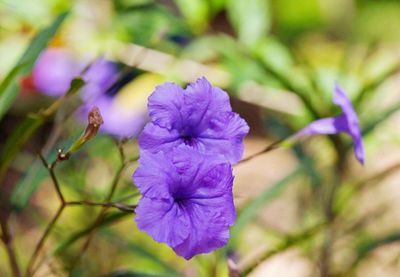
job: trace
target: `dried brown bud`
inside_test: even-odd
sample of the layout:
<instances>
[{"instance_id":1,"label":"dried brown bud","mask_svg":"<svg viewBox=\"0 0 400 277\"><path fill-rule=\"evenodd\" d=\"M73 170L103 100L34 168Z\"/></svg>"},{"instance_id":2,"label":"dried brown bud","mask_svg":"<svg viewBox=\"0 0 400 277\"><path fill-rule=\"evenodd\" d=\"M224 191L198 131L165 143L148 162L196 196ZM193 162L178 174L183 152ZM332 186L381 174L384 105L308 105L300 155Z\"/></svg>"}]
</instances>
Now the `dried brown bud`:
<instances>
[{"instance_id":1,"label":"dried brown bud","mask_svg":"<svg viewBox=\"0 0 400 277\"><path fill-rule=\"evenodd\" d=\"M85 142L90 139L94 137L97 133L99 128L104 122L102 116L101 116L99 108L95 106L90 111L88 115L88 124L82 137Z\"/></svg>"},{"instance_id":2,"label":"dried brown bud","mask_svg":"<svg viewBox=\"0 0 400 277\"><path fill-rule=\"evenodd\" d=\"M80 138L71 146L68 152L68 153L72 153L78 150L85 143L94 137L97 133L101 124L105 123L104 122L100 112L99 108L95 106L95 107L92 108L88 114L88 124L84 132Z\"/></svg>"},{"instance_id":3,"label":"dried brown bud","mask_svg":"<svg viewBox=\"0 0 400 277\"><path fill-rule=\"evenodd\" d=\"M89 111L88 118L88 123L97 126L95 125L99 126L103 124L104 122L99 109L98 107L94 106L90 112Z\"/></svg>"}]
</instances>

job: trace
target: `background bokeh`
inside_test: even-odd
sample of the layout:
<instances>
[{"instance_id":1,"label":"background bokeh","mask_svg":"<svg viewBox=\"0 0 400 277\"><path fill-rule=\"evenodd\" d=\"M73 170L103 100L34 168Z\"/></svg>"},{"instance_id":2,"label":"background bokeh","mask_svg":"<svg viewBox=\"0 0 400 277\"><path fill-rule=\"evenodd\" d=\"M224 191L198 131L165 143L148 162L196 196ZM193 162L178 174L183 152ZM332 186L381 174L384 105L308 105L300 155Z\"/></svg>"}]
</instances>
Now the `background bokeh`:
<instances>
[{"instance_id":1,"label":"background bokeh","mask_svg":"<svg viewBox=\"0 0 400 277\"><path fill-rule=\"evenodd\" d=\"M353 156L351 140L346 135L310 137L290 148L281 148L234 167L234 193L238 216L229 245L210 254L197 256L188 262L177 256L167 246L156 243L146 234L138 230L131 214L109 209L94 231L90 230L101 209L97 207L67 207L50 235L38 260L42 261L36 272L37 276L148 276L225 276L236 268L250 276L400 276L400 183L399 118L400 98L400 1L390 0L157 0L0 0L0 127L1 171L0 198L1 219L7 221L20 268L24 271L38 241L60 204L48 173L36 155L40 152L51 162L58 148L67 148L86 128L73 112L80 104L80 98L72 95L34 129L32 114L50 106L57 98L46 96L29 86L29 76L37 56L46 47L69 49L81 62L89 64L99 57L115 62L135 72L115 95L116 103L122 107L142 111L146 109L146 99L156 85L170 80L184 86L202 76L229 92L233 109L248 121L251 131L245 141L245 157L260 150L274 141L287 137L315 119L335 115L340 111L330 101L335 83L340 84L352 100L360 119L366 151L366 165L360 166ZM70 200L104 201L121 166L119 149L123 148L127 161L138 156L138 148L135 139L122 143L110 135L101 132L68 160L57 167L56 174L64 194ZM130 178L137 164L132 160L122 171L113 200L135 205L140 197ZM43 43L31 43L32 38L65 11L69 13L54 35L41 36ZM0 247L0 276L11 276L6 249ZM81 250L89 235L92 239L86 250ZM28 55L20 59L27 49Z\"/></svg>"}]
</instances>

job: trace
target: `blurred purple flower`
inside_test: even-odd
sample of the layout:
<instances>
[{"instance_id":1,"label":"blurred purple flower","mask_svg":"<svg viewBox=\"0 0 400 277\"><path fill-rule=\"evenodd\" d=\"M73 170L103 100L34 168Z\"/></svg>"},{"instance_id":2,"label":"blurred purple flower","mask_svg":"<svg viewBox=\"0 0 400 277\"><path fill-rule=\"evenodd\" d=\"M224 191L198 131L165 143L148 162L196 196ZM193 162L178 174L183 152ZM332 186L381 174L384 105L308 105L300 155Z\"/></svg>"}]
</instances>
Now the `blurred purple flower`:
<instances>
[{"instance_id":1,"label":"blurred purple flower","mask_svg":"<svg viewBox=\"0 0 400 277\"><path fill-rule=\"evenodd\" d=\"M90 65L84 73L86 64L78 61L69 50L60 48L48 48L41 54L34 67L32 75L33 87L40 92L53 97L63 95L68 91L71 81L76 77L80 75L85 80L85 85L81 90L80 95L84 103L77 113L77 116L80 121L85 122L89 111L95 106L99 108L105 123L101 126L100 131L106 133L122 138L126 138L138 135L142 129L147 120L145 113L141 110L139 111L127 106L122 107L121 103L116 101L115 95L119 91L113 91L113 85L117 83L120 76L119 64L100 58Z\"/></svg>"},{"instance_id":2,"label":"blurred purple flower","mask_svg":"<svg viewBox=\"0 0 400 277\"><path fill-rule=\"evenodd\" d=\"M183 89L179 86L172 83L166 83L157 87L150 97L148 102L149 114L152 121L146 125L139 138L139 144L142 149L154 152L169 150L179 145L187 145L193 148L204 152L224 155L229 162L235 163L241 159L243 152L243 140L249 130L247 123L236 113L232 112L228 94L224 91L216 87L213 87L204 77L199 79L194 83Z\"/></svg>"},{"instance_id":3,"label":"blurred purple flower","mask_svg":"<svg viewBox=\"0 0 400 277\"><path fill-rule=\"evenodd\" d=\"M213 155L208 155L192 150L189 146L181 145L167 153L161 152L154 154L142 150L139 162L140 166L133 175L133 179L142 196L136 209L136 221L140 229L146 232L155 240L160 243L166 243L179 255L189 259L198 254L210 252L225 245L229 238L229 226L233 225L236 216L232 192L233 177L231 164Z\"/></svg>"},{"instance_id":4,"label":"blurred purple flower","mask_svg":"<svg viewBox=\"0 0 400 277\"><path fill-rule=\"evenodd\" d=\"M364 159L365 157L363 145L361 132L359 124L358 117L349 99L341 88L337 84L333 98L333 102L337 105L342 109L342 113L335 117L325 118L317 120L311 123L297 133L295 137L299 138L305 136L311 135L328 134L335 134L343 132L349 134L352 138L355 146L354 147L355 155L358 161L362 164L364 164Z\"/></svg>"},{"instance_id":5,"label":"blurred purple flower","mask_svg":"<svg viewBox=\"0 0 400 277\"><path fill-rule=\"evenodd\" d=\"M119 76L119 70L117 64L113 62L106 60L102 58L98 58L95 62L91 64L83 75L83 78L86 83L82 91L81 96L83 100L87 102L95 99L101 96L107 92L117 81Z\"/></svg>"},{"instance_id":6,"label":"blurred purple flower","mask_svg":"<svg viewBox=\"0 0 400 277\"><path fill-rule=\"evenodd\" d=\"M32 77L33 84L35 89L44 94L50 96L60 96L66 93L70 86L71 81L74 77L78 76L82 68L75 60L73 54L68 50L60 48L49 48L41 53L33 68Z\"/></svg>"},{"instance_id":7,"label":"blurred purple flower","mask_svg":"<svg viewBox=\"0 0 400 277\"><path fill-rule=\"evenodd\" d=\"M86 102L79 111L79 118L83 120L85 116L89 110L96 106L98 107L103 117L104 123L100 128L100 131L120 138L128 138L137 136L142 130L147 120L146 115L140 111L136 111L135 109L129 109L125 107L121 107L115 100L112 96L109 96L104 94L96 98L95 100Z\"/></svg>"}]
</instances>

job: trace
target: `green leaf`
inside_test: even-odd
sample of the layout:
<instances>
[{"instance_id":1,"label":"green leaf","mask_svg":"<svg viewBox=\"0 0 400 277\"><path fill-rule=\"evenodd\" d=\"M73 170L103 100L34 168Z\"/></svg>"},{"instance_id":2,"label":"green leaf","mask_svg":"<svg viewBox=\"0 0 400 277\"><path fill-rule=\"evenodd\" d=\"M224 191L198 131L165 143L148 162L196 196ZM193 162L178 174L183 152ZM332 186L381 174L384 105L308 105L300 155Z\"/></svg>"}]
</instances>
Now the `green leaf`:
<instances>
[{"instance_id":1,"label":"green leaf","mask_svg":"<svg viewBox=\"0 0 400 277\"><path fill-rule=\"evenodd\" d=\"M387 119L395 113L400 110L400 104L397 104L383 112L379 113L378 114L375 118L369 121L369 122L363 125L365 126L362 130L362 134L363 136L367 136L369 134L381 123Z\"/></svg>"},{"instance_id":2,"label":"green leaf","mask_svg":"<svg viewBox=\"0 0 400 277\"><path fill-rule=\"evenodd\" d=\"M248 223L257 215L257 211L267 203L271 201L276 197L290 184L292 180L303 172L303 168L299 167L294 171L284 178L272 186L267 188L264 192L249 203L240 211L235 224L231 230L231 238L230 245L232 246L236 243L239 236L241 232Z\"/></svg>"},{"instance_id":3,"label":"green leaf","mask_svg":"<svg viewBox=\"0 0 400 277\"><path fill-rule=\"evenodd\" d=\"M14 101L17 95L19 90L18 83L19 79L24 75L28 73L32 70L34 63L37 58L42 50L46 47L52 37L53 37L68 14L68 11L59 15L51 25L41 31L35 36L30 44L27 48L22 56L15 66L8 74L5 78L0 85L0 120L8 110Z\"/></svg>"},{"instance_id":4,"label":"green leaf","mask_svg":"<svg viewBox=\"0 0 400 277\"><path fill-rule=\"evenodd\" d=\"M355 265L361 261L364 257L374 250L380 247L381 246L386 245L392 243L396 243L400 241L400 234L399 232L395 232L378 238L371 238L365 239L358 243L356 247L357 253L357 257L354 262L354 266Z\"/></svg>"},{"instance_id":5,"label":"green leaf","mask_svg":"<svg viewBox=\"0 0 400 277\"><path fill-rule=\"evenodd\" d=\"M62 254L65 250L71 246L81 238L89 234L92 230L92 226L87 226L86 228L73 234L67 239L59 244L52 253L53 256L58 256ZM99 228L110 225L119 221L123 219L127 216L132 216L132 214L131 213L119 212L113 212L108 214L101 220L97 226L97 228Z\"/></svg>"},{"instance_id":6,"label":"green leaf","mask_svg":"<svg viewBox=\"0 0 400 277\"><path fill-rule=\"evenodd\" d=\"M249 0L245 1L241 0L230 0L228 3L227 9L229 17L238 35L240 41L246 45L251 47L256 45L259 40L266 35L269 30L271 25L270 4L268 0Z\"/></svg>"},{"instance_id":7,"label":"green leaf","mask_svg":"<svg viewBox=\"0 0 400 277\"><path fill-rule=\"evenodd\" d=\"M43 165L43 164L38 157L29 168L24 177L18 182L13 191L11 197L11 204L14 210L20 211L27 205L29 200L31 196L36 190L39 186L41 181L48 176L48 171ZM51 160L55 158L49 155L44 158L47 160Z\"/></svg>"},{"instance_id":8,"label":"green leaf","mask_svg":"<svg viewBox=\"0 0 400 277\"><path fill-rule=\"evenodd\" d=\"M5 173L9 165L16 155L21 147L27 142L34 133L48 118L54 114L65 101L67 97L72 95L76 93L84 84L84 80L78 78L71 81L70 87L66 95L62 96L52 103L47 109L41 110L39 112L29 115L18 125L7 139L5 144L4 149L0 156L0 180Z\"/></svg>"},{"instance_id":9,"label":"green leaf","mask_svg":"<svg viewBox=\"0 0 400 277\"><path fill-rule=\"evenodd\" d=\"M183 0L175 0L175 3L178 7L180 11L187 20L189 25L194 32L198 33L205 30L208 23L210 16L210 11L208 6L207 1L201 0L189 0L191 1Z\"/></svg>"},{"instance_id":10,"label":"green leaf","mask_svg":"<svg viewBox=\"0 0 400 277\"><path fill-rule=\"evenodd\" d=\"M40 118L30 115L23 120L16 128L8 138L4 146L4 150L0 157L0 179L4 175L9 165L14 158L19 149L23 146L38 128L44 123L44 119Z\"/></svg>"},{"instance_id":11,"label":"green leaf","mask_svg":"<svg viewBox=\"0 0 400 277\"><path fill-rule=\"evenodd\" d=\"M110 230L105 230L100 234L102 235L107 239L111 241L112 243L117 245L123 249L125 248L127 250L142 257L144 257L152 261L158 265L159 265L169 273L168 276L180 276L179 272L177 271L172 267L150 251L147 250L139 244L121 239L116 233Z\"/></svg>"},{"instance_id":12,"label":"green leaf","mask_svg":"<svg viewBox=\"0 0 400 277\"><path fill-rule=\"evenodd\" d=\"M293 60L290 51L286 47L286 46L281 43L276 39L270 36L270 37L261 38L260 42L255 49L255 54L263 63L267 64L280 72L287 72L293 65Z\"/></svg>"}]
</instances>

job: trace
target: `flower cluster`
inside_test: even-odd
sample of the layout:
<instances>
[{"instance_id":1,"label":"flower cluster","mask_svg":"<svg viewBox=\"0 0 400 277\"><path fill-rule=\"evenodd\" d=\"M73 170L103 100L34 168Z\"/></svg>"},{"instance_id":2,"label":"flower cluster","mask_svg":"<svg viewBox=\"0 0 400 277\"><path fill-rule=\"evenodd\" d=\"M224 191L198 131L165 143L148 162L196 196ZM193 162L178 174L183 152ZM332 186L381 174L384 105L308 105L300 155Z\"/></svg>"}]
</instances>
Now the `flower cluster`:
<instances>
[{"instance_id":1,"label":"flower cluster","mask_svg":"<svg viewBox=\"0 0 400 277\"><path fill-rule=\"evenodd\" d=\"M245 121L232 111L227 93L220 89L212 86L204 77L184 89L172 83L166 83L157 87L148 100L149 113L151 120L145 127L139 138L140 154L139 166L132 178L142 194L136 213L136 221L140 229L146 232L157 242L168 244L177 254L187 259L201 253L207 253L225 245L229 238L229 227L235 222L235 211L232 193L233 178L231 165L240 160L243 152L243 140L250 129Z\"/></svg>"}]
</instances>

